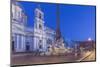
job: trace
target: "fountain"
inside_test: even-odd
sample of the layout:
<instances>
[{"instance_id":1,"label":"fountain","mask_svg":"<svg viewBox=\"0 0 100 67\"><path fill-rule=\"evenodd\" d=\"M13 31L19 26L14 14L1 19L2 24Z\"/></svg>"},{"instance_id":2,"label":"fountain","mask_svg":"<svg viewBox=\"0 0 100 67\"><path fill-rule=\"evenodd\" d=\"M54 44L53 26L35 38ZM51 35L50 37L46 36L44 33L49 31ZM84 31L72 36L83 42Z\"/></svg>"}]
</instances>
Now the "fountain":
<instances>
[{"instance_id":1,"label":"fountain","mask_svg":"<svg viewBox=\"0 0 100 67\"><path fill-rule=\"evenodd\" d=\"M65 53L66 51L66 49L64 45L65 45L63 38L61 37L60 26L60 19L59 8L59 4L57 4L57 19L56 26L57 24L56 29L56 31L55 40L53 44L49 46L49 50L48 48L49 52L48 51L49 55L61 55Z\"/></svg>"}]
</instances>

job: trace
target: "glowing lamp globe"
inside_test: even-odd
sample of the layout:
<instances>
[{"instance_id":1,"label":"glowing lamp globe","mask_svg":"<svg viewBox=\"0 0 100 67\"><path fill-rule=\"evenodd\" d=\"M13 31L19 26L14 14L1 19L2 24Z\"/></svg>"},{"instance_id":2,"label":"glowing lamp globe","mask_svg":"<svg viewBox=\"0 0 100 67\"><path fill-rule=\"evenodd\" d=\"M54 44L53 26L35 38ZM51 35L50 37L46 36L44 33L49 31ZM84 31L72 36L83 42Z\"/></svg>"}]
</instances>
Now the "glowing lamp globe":
<instances>
[{"instance_id":1,"label":"glowing lamp globe","mask_svg":"<svg viewBox=\"0 0 100 67\"><path fill-rule=\"evenodd\" d=\"M91 41L93 39L89 38L88 37L88 41Z\"/></svg>"}]
</instances>

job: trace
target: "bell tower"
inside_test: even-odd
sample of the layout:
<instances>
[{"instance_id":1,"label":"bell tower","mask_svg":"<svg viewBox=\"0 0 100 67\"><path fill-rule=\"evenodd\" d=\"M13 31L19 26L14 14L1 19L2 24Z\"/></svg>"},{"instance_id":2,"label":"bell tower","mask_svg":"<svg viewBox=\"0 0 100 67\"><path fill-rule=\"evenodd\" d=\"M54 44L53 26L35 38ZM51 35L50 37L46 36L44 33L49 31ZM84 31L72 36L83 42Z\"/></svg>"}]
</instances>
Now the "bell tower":
<instances>
[{"instance_id":1,"label":"bell tower","mask_svg":"<svg viewBox=\"0 0 100 67\"><path fill-rule=\"evenodd\" d=\"M41 9L39 4L37 8L36 8L34 13L35 13L34 17L35 15L34 20L34 49L35 49L41 52L42 51L44 51L46 47L45 44L45 42L44 35L45 37L44 32L45 34L44 29L44 14Z\"/></svg>"},{"instance_id":2,"label":"bell tower","mask_svg":"<svg viewBox=\"0 0 100 67\"><path fill-rule=\"evenodd\" d=\"M44 14L41 9L39 4L38 6L35 10L35 18L34 22L35 20L34 27L38 30L43 30L44 26Z\"/></svg>"}]
</instances>

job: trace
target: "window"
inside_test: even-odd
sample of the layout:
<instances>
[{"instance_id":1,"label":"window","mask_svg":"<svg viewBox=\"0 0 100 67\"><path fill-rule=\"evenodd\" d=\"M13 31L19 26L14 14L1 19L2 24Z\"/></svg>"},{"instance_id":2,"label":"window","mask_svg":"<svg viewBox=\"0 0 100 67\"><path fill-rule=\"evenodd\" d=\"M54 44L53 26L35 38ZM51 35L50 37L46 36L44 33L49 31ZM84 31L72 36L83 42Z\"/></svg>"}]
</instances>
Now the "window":
<instances>
[{"instance_id":1,"label":"window","mask_svg":"<svg viewBox=\"0 0 100 67\"><path fill-rule=\"evenodd\" d=\"M40 12L39 14L39 18L42 19L42 16Z\"/></svg>"},{"instance_id":2,"label":"window","mask_svg":"<svg viewBox=\"0 0 100 67\"><path fill-rule=\"evenodd\" d=\"M42 25L40 23L39 25L39 29L42 29Z\"/></svg>"},{"instance_id":3,"label":"window","mask_svg":"<svg viewBox=\"0 0 100 67\"><path fill-rule=\"evenodd\" d=\"M39 49L42 49L42 40L39 40Z\"/></svg>"},{"instance_id":4,"label":"window","mask_svg":"<svg viewBox=\"0 0 100 67\"><path fill-rule=\"evenodd\" d=\"M42 45L39 45L39 49L42 49Z\"/></svg>"}]
</instances>

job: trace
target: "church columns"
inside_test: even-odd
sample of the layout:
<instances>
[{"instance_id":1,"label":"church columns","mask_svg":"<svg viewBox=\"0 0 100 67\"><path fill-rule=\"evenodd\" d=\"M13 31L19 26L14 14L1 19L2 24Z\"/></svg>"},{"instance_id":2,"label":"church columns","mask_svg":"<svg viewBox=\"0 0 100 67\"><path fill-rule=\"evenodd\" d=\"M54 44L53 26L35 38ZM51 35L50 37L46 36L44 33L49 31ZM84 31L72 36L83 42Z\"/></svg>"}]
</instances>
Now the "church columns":
<instances>
[{"instance_id":1,"label":"church columns","mask_svg":"<svg viewBox=\"0 0 100 67\"><path fill-rule=\"evenodd\" d=\"M24 37L25 36L21 35L21 49L24 50Z\"/></svg>"},{"instance_id":2,"label":"church columns","mask_svg":"<svg viewBox=\"0 0 100 67\"><path fill-rule=\"evenodd\" d=\"M25 51L25 38L23 34L21 37L21 45L20 43L22 51Z\"/></svg>"},{"instance_id":3,"label":"church columns","mask_svg":"<svg viewBox=\"0 0 100 67\"><path fill-rule=\"evenodd\" d=\"M43 38L43 51L46 51L46 45L47 47L46 43L46 40L47 39Z\"/></svg>"},{"instance_id":4,"label":"church columns","mask_svg":"<svg viewBox=\"0 0 100 67\"><path fill-rule=\"evenodd\" d=\"M16 49L15 47L16 51L17 52L24 52L25 50L25 39L24 35L16 34L15 37L16 38L15 41Z\"/></svg>"},{"instance_id":5,"label":"church columns","mask_svg":"<svg viewBox=\"0 0 100 67\"><path fill-rule=\"evenodd\" d=\"M16 35L16 52L18 52L19 48L18 50L19 44L19 37L16 33L15 37Z\"/></svg>"},{"instance_id":6,"label":"church columns","mask_svg":"<svg viewBox=\"0 0 100 67\"><path fill-rule=\"evenodd\" d=\"M38 41L37 37L34 37L34 45L33 43L34 47L34 51L36 51L38 48Z\"/></svg>"}]
</instances>

